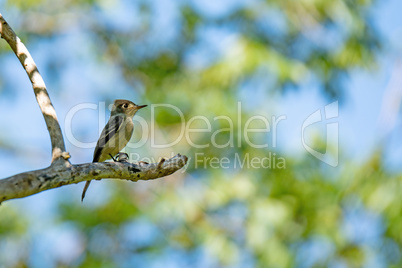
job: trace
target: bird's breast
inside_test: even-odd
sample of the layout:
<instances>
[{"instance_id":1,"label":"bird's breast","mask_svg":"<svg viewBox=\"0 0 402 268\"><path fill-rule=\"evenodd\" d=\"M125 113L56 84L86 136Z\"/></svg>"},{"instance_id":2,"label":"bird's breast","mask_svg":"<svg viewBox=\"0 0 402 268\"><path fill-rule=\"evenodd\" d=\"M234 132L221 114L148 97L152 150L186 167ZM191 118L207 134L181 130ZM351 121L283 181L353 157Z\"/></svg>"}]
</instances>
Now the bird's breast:
<instances>
[{"instance_id":1,"label":"bird's breast","mask_svg":"<svg viewBox=\"0 0 402 268\"><path fill-rule=\"evenodd\" d=\"M133 135L134 126L133 122L131 118L127 118L126 120L126 124L125 135L126 143L129 143L127 142L131 139L132 133Z\"/></svg>"}]
</instances>

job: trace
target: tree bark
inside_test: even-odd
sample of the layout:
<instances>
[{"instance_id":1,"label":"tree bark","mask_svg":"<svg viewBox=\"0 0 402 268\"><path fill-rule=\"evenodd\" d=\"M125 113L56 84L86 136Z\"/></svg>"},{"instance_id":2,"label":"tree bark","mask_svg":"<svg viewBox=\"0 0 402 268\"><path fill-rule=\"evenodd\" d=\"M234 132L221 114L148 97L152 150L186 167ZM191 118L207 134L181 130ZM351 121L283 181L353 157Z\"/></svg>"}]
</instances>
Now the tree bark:
<instances>
[{"instance_id":1,"label":"tree bark","mask_svg":"<svg viewBox=\"0 0 402 268\"><path fill-rule=\"evenodd\" d=\"M108 162L90 163L66 166L60 165L52 165L47 168L18 174L4 179L0 180L0 202L12 199L20 198L28 196L50 189L60 187L64 185L75 184L83 181L92 180L98 180L106 178L113 179L122 179L131 181L146 180L151 180L166 176L171 174L182 168L187 162L187 157L179 154L167 160L163 159L159 163L145 164L135 164L127 162Z\"/></svg>"}]
</instances>

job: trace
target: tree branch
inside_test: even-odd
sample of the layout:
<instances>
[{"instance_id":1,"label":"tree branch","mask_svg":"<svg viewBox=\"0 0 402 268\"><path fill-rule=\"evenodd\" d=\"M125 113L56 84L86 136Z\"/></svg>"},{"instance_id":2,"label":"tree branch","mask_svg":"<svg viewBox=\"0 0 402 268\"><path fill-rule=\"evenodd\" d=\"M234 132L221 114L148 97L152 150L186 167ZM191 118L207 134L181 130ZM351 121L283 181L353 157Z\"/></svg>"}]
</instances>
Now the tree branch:
<instances>
[{"instance_id":1,"label":"tree branch","mask_svg":"<svg viewBox=\"0 0 402 268\"><path fill-rule=\"evenodd\" d=\"M133 181L144 180L150 180L166 176L175 172L184 166L187 162L187 157L179 154L168 160L162 159L159 163L147 164L131 164L124 160L120 162L112 162L92 163L73 165L68 161L69 155L65 150L65 146L62 134L55 110L51 102L44 82L30 53L8 24L0 12L0 36L6 40L20 61L28 76L32 84L37 101L44 117L51 140L52 148L52 163L48 168L22 173L0 180L0 203L7 200L25 197L50 189L56 188L61 186L95 179L99 180L103 178L115 178Z\"/></svg>"},{"instance_id":2,"label":"tree branch","mask_svg":"<svg viewBox=\"0 0 402 268\"><path fill-rule=\"evenodd\" d=\"M65 146L62 134L55 110L52 104L47 91L46 86L41 75L40 74L36 65L28 50L5 20L0 12L0 34L10 46L18 58L27 74L32 84L35 95L45 120L51 141L52 149L52 163L57 159L61 157L65 159L69 158L68 154L63 154L65 151Z\"/></svg>"},{"instance_id":3,"label":"tree branch","mask_svg":"<svg viewBox=\"0 0 402 268\"><path fill-rule=\"evenodd\" d=\"M22 173L0 180L0 202L7 200L25 197L47 190L60 187L64 185L75 184L84 181L90 180L113 179L123 179L131 181L146 180L152 180L169 175L184 167L187 162L188 158L179 154L167 160L163 160L159 163L145 164L134 164L127 162L102 162L73 165L66 167L59 165L52 165L48 168Z\"/></svg>"}]
</instances>

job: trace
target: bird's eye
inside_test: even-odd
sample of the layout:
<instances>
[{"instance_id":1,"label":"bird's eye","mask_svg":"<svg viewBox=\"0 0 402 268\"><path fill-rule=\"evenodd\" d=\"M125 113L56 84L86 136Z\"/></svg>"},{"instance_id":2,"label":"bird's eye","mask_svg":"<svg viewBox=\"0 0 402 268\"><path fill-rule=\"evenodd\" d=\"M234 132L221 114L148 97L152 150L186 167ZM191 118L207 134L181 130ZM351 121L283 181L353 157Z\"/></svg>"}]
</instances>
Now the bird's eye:
<instances>
[{"instance_id":1,"label":"bird's eye","mask_svg":"<svg viewBox=\"0 0 402 268\"><path fill-rule=\"evenodd\" d=\"M128 104L126 102L124 105L123 103L123 108L128 108Z\"/></svg>"}]
</instances>

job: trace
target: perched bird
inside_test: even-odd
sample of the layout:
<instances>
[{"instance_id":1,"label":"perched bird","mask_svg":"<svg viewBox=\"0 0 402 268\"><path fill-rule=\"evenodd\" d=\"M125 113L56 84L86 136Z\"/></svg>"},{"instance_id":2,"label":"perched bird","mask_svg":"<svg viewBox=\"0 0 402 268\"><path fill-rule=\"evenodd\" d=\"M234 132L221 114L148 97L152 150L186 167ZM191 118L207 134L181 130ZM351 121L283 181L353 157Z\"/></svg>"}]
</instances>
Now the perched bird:
<instances>
[{"instance_id":1,"label":"perched bird","mask_svg":"<svg viewBox=\"0 0 402 268\"><path fill-rule=\"evenodd\" d=\"M137 105L130 101L118 99L114 101L110 118L102 132L95 148L93 158L93 162L102 162L111 158L114 160L113 156L117 155L127 144L131 137L134 129L132 118L138 110L147 106L148 105ZM85 195L91 181L87 181L83 190L81 201L85 198Z\"/></svg>"}]
</instances>

